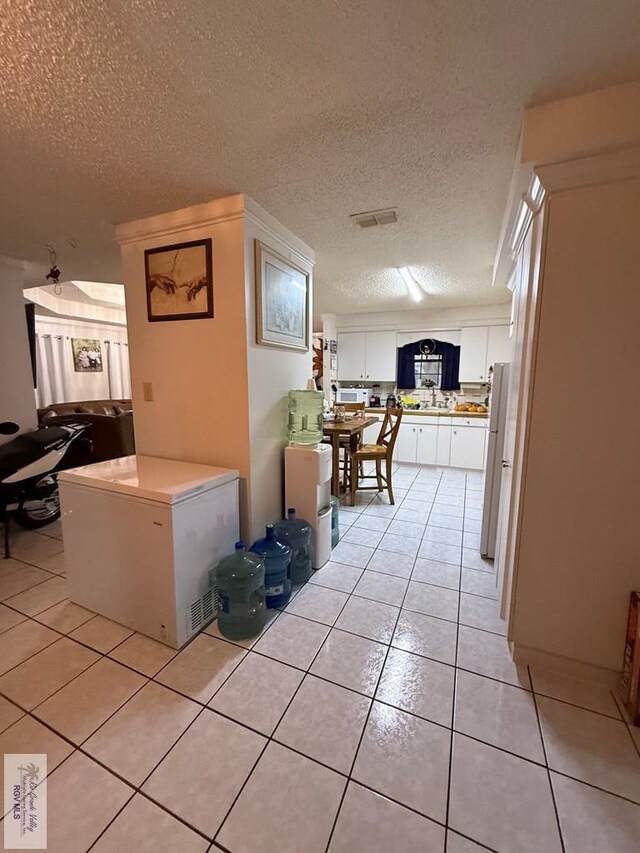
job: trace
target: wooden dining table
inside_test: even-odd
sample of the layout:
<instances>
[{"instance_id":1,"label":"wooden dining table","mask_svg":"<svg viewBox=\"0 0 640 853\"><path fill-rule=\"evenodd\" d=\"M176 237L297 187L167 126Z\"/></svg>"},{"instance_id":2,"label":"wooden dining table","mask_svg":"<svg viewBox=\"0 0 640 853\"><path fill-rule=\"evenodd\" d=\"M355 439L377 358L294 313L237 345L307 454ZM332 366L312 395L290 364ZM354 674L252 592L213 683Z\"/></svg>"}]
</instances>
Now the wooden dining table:
<instances>
[{"instance_id":1,"label":"wooden dining table","mask_svg":"<svg viewBox=\"0 0 640 853\"><path fill-rule=\"evenodd\" d=\"M354 452L358 448L359 438L366 427L378 423L378 418L373 416L359 415L347 419L343 422L336 422L332 420L323 421L323 434L331 439L333 454L332 481L331 490L333 495L340 496L340 474L339 470L340 448L340 436L349 436L350 451Z\"/></svg>"}]
</instances>

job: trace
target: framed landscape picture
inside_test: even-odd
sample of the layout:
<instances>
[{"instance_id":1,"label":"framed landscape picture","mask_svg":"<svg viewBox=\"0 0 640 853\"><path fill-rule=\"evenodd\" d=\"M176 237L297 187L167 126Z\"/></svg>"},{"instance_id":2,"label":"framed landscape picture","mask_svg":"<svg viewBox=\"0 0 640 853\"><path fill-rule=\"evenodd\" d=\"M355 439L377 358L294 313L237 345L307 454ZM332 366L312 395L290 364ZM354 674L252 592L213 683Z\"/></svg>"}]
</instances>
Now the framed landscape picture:
<instances>
[{"instance_id":1,"label":"framed landscape picture","mask_svg":"<svg viewBox=\"0 0 640 853\"><path fill-rule=\"evenodd\" d=\"M101 347L100 341L92 339L87 339L71 338L71 343L75 372L102 372L103 370Z\"/></svg>"},{"instance_id":2,"label":"framed landscape picture","mask_svg":"<svg viewBox=\"0 0 640 853\"><path fill-rule=\"evenodd\" d=\"M304 351L308 351L309 317L309 290L310 276L309 272L288 260L258 240L255 240L256 286L256 338L258 344Z\"/></svg>"},{"instance_id":3,"label":"framed landscape picture","mask_svg":"<svg viewBox=\"0 0 640 853\"><path fill-rule=\"evenodd\" d=\"M213 293L212 239L194 241L145 250L145 273L148 320L152 322L161 321L212 318L214 314Z\"/></svg>"}]
</instances>

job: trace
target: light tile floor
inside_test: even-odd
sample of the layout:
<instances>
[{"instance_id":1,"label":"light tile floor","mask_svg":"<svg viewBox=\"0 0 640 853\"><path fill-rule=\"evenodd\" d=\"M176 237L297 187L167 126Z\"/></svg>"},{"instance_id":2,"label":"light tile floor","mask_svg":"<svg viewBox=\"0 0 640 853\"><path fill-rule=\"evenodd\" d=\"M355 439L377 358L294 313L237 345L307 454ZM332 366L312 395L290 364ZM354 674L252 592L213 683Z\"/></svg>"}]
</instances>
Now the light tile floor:
<instances>
[{"instance_id":1,"label":"light tile floor","mask_svg":"<svg viewBox=\"0 0 640 853\"><path fill-rule=\"evenodd\" d=\"M67 601L60 525L16 534L13 560L0 562L0 751L48 753L49 853L157 853L225 851L232 853L445 853L632 853L640 837L640 730L629 728L613 694L600 686L571 680L538 667L516 666L510 658L499 613L493 565L478 555L483 478L477 473L398 466L396 506L366 491L340 512L342 538L329 563L296 593L284 612L272 612L262 637L236 644L222 639L215 623L179 653Z\"/></svg>"}]
</instances>

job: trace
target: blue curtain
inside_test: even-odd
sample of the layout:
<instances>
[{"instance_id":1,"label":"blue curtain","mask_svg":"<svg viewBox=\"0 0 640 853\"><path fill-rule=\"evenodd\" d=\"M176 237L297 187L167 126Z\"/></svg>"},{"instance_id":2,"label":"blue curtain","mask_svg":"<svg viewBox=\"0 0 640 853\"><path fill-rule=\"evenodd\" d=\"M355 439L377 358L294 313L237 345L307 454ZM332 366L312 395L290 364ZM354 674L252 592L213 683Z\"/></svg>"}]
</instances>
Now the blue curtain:
<instances>
[{"instance_id":1,"label":"blue curtain","mask_svg":"<svg viewBox=\"0 0 640 853\"><path fill-rule=\"evenodd\" d=\"M442 359L442 379L441 386L442 390L450 391L459 390L459 373L460 347L444 342L433 339L423 339L398 348L397 371L397 389L408 390L415 388L415 357L425 352L425 347L429 349L430 354L440 355Z\"/></svg>"}]
</instances>

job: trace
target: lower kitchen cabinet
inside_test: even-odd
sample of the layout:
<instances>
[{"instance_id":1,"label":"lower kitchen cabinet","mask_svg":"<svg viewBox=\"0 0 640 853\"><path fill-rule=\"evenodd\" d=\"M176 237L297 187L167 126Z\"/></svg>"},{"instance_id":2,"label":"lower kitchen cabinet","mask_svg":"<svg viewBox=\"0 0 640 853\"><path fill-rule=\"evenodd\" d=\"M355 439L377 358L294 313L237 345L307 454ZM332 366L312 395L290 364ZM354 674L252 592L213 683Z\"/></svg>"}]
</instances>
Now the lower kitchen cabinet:
<instances>
[{"instance_id":1,"label":"lower kitchen cabinet","mask_svg":"<svg viewBox=\"0 0 640 853\"><path fill-rule=\"evenodd\" d=\"M441 466L449 466L450 462L451 435L452 431L452 426L445 424L438 424L436 455L436 465Z\"/></svg>"},{"instance_id":2,"label":"lower kitchen cabinet","mask_svg":"<svg viewBox=\"0 0 640 853\"><path fill-rule=\"evenodd\" d=\"M482 469L485 463L488 421L480 421L469 418L438 418L408 415L401 423L394 450L393 458L395 462L428 465L443 467L456 467L472 469ZM363 443L375 443L381 426L382 415L378 423L365 429L363 437Z\"/></svg>"},{"instance_id":3,"label":"lower kitchen cabinet","mask_svg":"<svg viewBox=\"0 0 640 853\"><path fill-rule=\"evenodd\" d=\"M438 425L425 424L418 427L416 451L416 462L421 464L436 465L437 439Z\"/></svg>"},{"instance_id":4,"label":"lower kitchen cabinet","mask_svg":"<svg viewBox=\"0 0 640 853\"><path fill-rule=\"evenodd\" d=\"M399 430L394 458L398 462L402 462L435 465L436 460L438 425L423 423L424 424L402 423Z\"/></svg>"},{"instance_id":5,"label":"lower kitchen cabinet","mask_svg":"<svg viewBox=\"0 0 640 853\"><path fill-rule=\"evenodd\" d=\"M480 469L484 468L485 449L487 430L483 428L472 426L459 426L455 425L451 429L450 456L448 464L452 467L458 467L470 469Z\"/></svg>"},{"instance_id":6,"label":"lower kitchen cabinet","mask_svg":"<svg viewBox=\"0 0 640 853\"><path fill-rule=\"evenodd\" d=\"M407 423L401 423L396 441L394 452L394 460L398 462L415 463L416 459L417 435L417 426Z\"/></svg>"}]
</instances>

